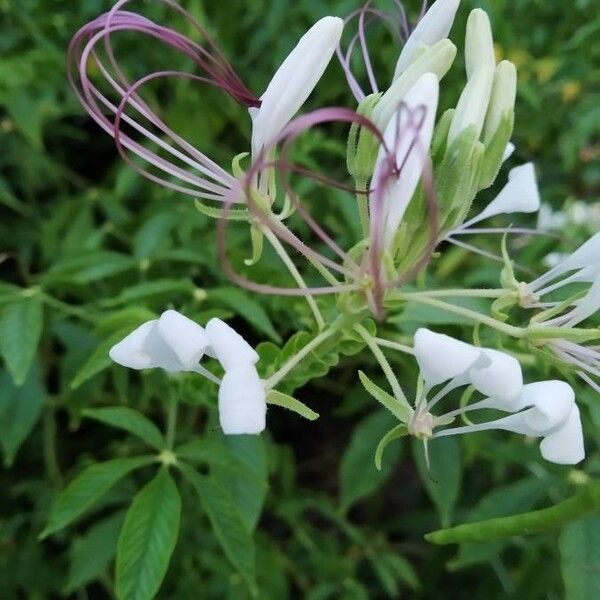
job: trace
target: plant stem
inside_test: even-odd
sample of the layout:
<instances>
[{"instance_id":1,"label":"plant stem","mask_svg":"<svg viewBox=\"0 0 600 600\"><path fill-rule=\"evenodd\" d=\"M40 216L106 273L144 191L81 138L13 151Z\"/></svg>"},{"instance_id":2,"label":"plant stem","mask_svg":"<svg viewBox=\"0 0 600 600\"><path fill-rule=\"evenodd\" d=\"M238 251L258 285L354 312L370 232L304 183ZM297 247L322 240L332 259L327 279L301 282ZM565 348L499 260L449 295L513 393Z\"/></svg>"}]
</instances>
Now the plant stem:
<instances>
[{"instance_id":1,"label":"plant stem","mask_svg":"<svg viewBox=\"0 0 600 600\"><path fill-rule=\"evenodd\" d=\"M423 296L434 297L438 296L443 297L468 297L491 298L497 298L505 294L507 290L499 288L501 289L448 289L413 292L403 294L403 295L412 297L417 296Z\"/></svg>"},{"instance_id":2,"label":"plant stem","mask_svg":"<svg viewBox=\"0 0 600 600\"><path fill-rule=\"evenodd\" d=\"M504 323L493 318L470 309L462 307L432 298L428 296L418 294L416 295L409 293L402 293L401 296L405 301L412 301L442 309L452 313L460 315L493 328L506 334L516 338L522 338L526 336L527 330Z\"/></svg>"},{"instance_id":3,"label":"plant stem","mask_svg":"<svg viewBox=\"0 0 600 600\"><path fill-rule=\"evenodd\" d=\"M361 336L368 346L382 369L388 381L397 400L412 412L412 408L407 400L397 379L392 369L380 348L377 344L375 339L366 329L363 325L358 324L353 327Z\"/></svg>"},{"instance_id":4,"label":"plant stem","mask_svg":"<svg viewBox=\"0 0 600 600\"><path fill-rule=\"evenodd\" d=\"M374 340L379 346L397 350L407 354L414 355L414 350L412 347L395 342L391 340L387 340L379 337L375 337Z\"/></svg>"},{"instance_id":5,"label":"plant stem","mask_svg":"<svg viewBox=\"0 0 600 600\"><path fill-rule=\"evenodd\" d=\"M357 195L356 195L359 215L363 237L368 237L370 232L370 222L367 189L368 189L366 181L362 181L356 180Z\"/></svg>"},{"instance_id":6,"label":"plant stem","mask_svg":"<svg viewBox=\"0 0 600 600\"><path fill-rule=\"evenodd\" d=\"M62 484L62 475L58 463L56 451L56 423L54 417L54 407L47 407L44 412L43 425L44 458L49 479L55 486L60 487Z\"/></svg>"},{"instance_id":7,"label":"plant stem","mask_svg":"<svg viewBox=\"0 0 600 600\"><path fill-rule=\"evenodd\" d=\"M166 445L168 450L172 451L174 446L176 427L177 423L178 405L178 401L174 395L169 398L169 403L168 407L167 418Z\"/></svg>"},{"instance_id":8,"label":"plant stem","mask_svg":"<svg viewBox=\"0 0 600 600\"><path fill-rule=\"evenodd\" d=\"M296 282L301 289L307 289L307 286L298 270L277 237L271 231L266 228L262 228L265 236L289 271ZM306 299L312 311L318 327L319 329L323 329L325 325L323 317L316 303L315 299L311 296L307 294Z\"/></svg>"}]
</instances>

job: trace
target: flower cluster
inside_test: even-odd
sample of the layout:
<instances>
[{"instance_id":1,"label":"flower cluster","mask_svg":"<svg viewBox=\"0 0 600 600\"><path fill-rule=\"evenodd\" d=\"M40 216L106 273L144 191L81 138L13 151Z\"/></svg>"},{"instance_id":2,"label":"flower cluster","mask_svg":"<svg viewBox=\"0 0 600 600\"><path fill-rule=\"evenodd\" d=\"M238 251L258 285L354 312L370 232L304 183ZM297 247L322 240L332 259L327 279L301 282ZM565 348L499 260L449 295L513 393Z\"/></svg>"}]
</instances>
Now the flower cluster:
<instances>
[{"instance_id":1,"label":"flower cluster","mask_svg":"<svg viewBox=\"0 0 600 600\"><path fill-rule=\"evenodd\" d=\"M113 361L128 368L137 369L160 368L170 373L187 372L199 373L219 386L219 417L222 430L227 434L258 434L264 430L266 413L266 392L255 366L259 358L256 352L234 329L218 318L211 319L204 328L175 310L167 310L157 319L144 323L110 349L109 355ZM199 362L205 355L214 358L219 362L224 371L222 380L216 377Z\"/></svg>"},{"instance_id":2,"label":"flower cluster","mask_svg":"<svg viewBox=\"0 0 600 600\"><path fill-rule=\"evenodd\" d=\"M169 372L199 372L219 386L219 416L224 433L260 433L264 428L268 396L306 415L309 409L274 388L305 361L350 339L371 351L393 391L391 396L361 374L363 385L399 419L401 430L423 439L490 429L501 429L541 438L542 457L560 464L576 464L584 455L581 421L572 387L558 380L524 384L520 363L510 354L493 348L480 348L422 328L415 334L413 347L374 334L411 302L450 312L509 337L517 345L540 354L561 370L574 370L599 392L600 346L587 344L600 338L600 330L584 326L600 309L600 233L594 236L569 257L529 284L517 279L506 245L507 235L539 233L531 229L478 226L493 217L538 211L540 196L532 162L510 168L505 185L487 206L478 206L477 194L495 183L515 149L512 143L517 77L515 65L508 61L496 62L491 25L485 10L474 9L468 17L464 46L466 82L455 107L437 116L443 81L458 52L449 37L461 0L436 0L412 30L399 1L392 12L375 9L371 0L345 20L330 15L313 24L285 59L260 97L248 90L204 28L172 0L161 1L191 22L202 43L124 8L131 0L119 0L112 9L82 28L74 37L69 50L71 83L88 114L114 139L118 150L141 174L171 189L193 197L199 211L217 220L218 255L224 270L234 282L256 292L304 297L316 324L305 344L261 382L256 369L258 355L234 330L216 318L203 328L173 310L141 326L110 350L112 359L135 369L159 367ZM250 149L232 158L231 174L168 127L141 97L145 84L168 76L216 87L248 109L251 122ZM417 289L409 286L450 243L505 263L498 289ZM350 182L334 180L291 160L293 145L303 133L334 122L348 127L346 166ZM131 81L117 59L112 38L123 31L135 31L187 57L200 72L160 71ZM292 182L291 174L310 180L309 190L320 184L354 198L361 234L349 249L343 248L311 211ZM242 225L249 234L253 254L245 262L247 274L260 261L264 242L270 244L294 282L286 288L240 275L227 254L227 227ZM336 52L357 107L325 107L297 116ZM370 57L366 28L381 22L405 41L388 87L379 85ZM422 373L416 402L409 403L382 347L415 355ZM452 391L462 386L485 397L436 417L430 411ZM463 241L465 235L505 233L502 257ZM447 429L455 418L482 409L510 413L494 420ZM493 300L489 315L447 301L454 296ZM225 372L221 380L199 363L204 354L217 360ZM329 306L336 318L325 317L314 296L328 294L336 299ZM363 88L354 54L359 49L369 87ZM547 299L573 285L588 286L565 298ZM528 314L530 322L509 322L512 307ZM347 35L355 19L359 26L348 42ZM297 233L300 220L304 236Z\"/></svg>"}]
</instances>

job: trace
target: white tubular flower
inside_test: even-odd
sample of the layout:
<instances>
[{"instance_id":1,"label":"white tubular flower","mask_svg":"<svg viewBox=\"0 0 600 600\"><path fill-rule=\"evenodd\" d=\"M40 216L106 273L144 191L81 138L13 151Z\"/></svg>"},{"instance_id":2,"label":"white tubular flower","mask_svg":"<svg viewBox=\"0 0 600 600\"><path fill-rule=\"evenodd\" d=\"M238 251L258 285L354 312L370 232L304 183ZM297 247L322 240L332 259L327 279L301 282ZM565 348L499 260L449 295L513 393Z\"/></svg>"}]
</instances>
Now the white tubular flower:
<instances>
[{"instance_id":1,"label":"white tubular flower","mask_svg":"<svg viewBox=\"0 0 600 600\"><path fill-rule=\"evenodd\" d=\"M343 22L340 18L329 16L321 19L304 34L296 46L279 67L261 98L261 108L250 111L253 121L252 142L252 155L256 157L263 147L271 143L293 117L309 96L322 76L331 59L340 40L343 28Z\"/></svg>"},{"instance_id":2,"label":"white tubular flower","mask_svg":"<svg viewBox=\"0 0 600 600\"><path fill-rule=\"evenodd\" d=\"M252 365L236 367L226 371L219 389L218 403L220 424L224 433L236 435L245 434L259 434L265 429L266 413L266 392L263 383Z\"/></svg>"},{"instance_id":3,"label":"white tubular flower","mask_svg":"<svg viewBox=\"0 0 600 600\"><path fill-rule=\"evenodd\" d=\"M515 65L509 61L503 60L496 66L490 101L484 124L483 140L486 144L491 141L506 114L513 110L515 105L517 86L517 74Z\"/></svg>"},{"instance_id":4,"label":"white tubular flower","mask_svg":"<svg viewBox=\"0 0 600 600\"><path fill-rule=\"evenodd\" d=\"M540 205L540 196L533 163L528 163L511 169L508 175L508 182L496 197L487 206L483 211L459 227L461 231L481 221L500 214L525 213L537 212Z\"/></svg>"},{"instance_id":5,"label":"white tubular flower","mask_svg":"<svg viewBox=\"0 0 600 600\"><path fill-rule=\"evenodd\" d=\"M575 403L574 390L563 381L545 381L524 385L518 404L522 411L490 422L447 429L435 433L434 438L488 430L499 429L534 437L543 437L540 447L542 455L546 460L560 464L576 464L585 458L582 430L579 411ZM491 398L491 402L485 401L479 403L481 408L497 408Z\"/></svg>"},{"instance_id":6,"label":"white tubular flower","mask_svg":"<svg viewBox=\"0 0 600 600\"><path fill-rule=\"evenodd\" d=\"M446 335L437 333L425 328L419 328L414 337L414 352L426 385L429 388L448 380L467 373L471 366L477 361L481 354L481 350L471 345Z\"/></svg>"},{"instance_id":7,"label":"white tubular flower","mask_svg":"<svg viewBox=\"0 0 600 600\"><path fill-rule=\"evenodd\" d=\"M109 356L115 362L126 367L134 369L161 368L168 372L195 371L199 362L207 348L209 341L205 331L202 327L183 315L173 310L167 310L158 319L149 321L143 324L110 349Z\"/></svg>"},{"instance_id":8,"label":"white tubular flower","mask_svg":"<svg viewBox=\"0 0 600 600\"><path fill-rule=\"evenodd\" d=\"M450 144L466 129L471 126L475 127L477 139L481 134L490 101L496 66L491 26L487 14L482 9L474 9L470 14L467 24L465 47L467 82L458 102L448 135L448 143Z\"/></svg>"},{"instance_id":9,"label":"white tubular flower","mask_svg":"<svg viewBox=\"0 0 600 600\"><path fill-rule=\"evenodd\" d=\"M439 85L437 77L432 73L425 73L406 95L401 106L390 121L384 135L386 146L394 154L395 164L399 170L398 177L393 176L385 185L383 196L382 224L383 228L383 244L385 248L393 243L395 235L399 227L405 211L417 187L425 164L428 159L428 154L434 127L438 101ZM376 186L381 176L382 170L388 168L388 156L383 146L379 152L372 180ZM420 110L424 111L421 122ZM373 204L370 213L374 213Z\"/></svg>"},{"instance_id":10,"label":"white tubular flower","mask_svg":"<svg viewBox=\"0 0 600 600\"><path fill-rule=\"evenodd\" d=\"M479 391L508 406L512 405L520 394L523 386L522 371L519 363L514 357L496 350L476 347L446 335L433 332L422 327L415 333L414 352L427 388L429 389L438 384L450 380L448 384L428 403L430 408L434 405L450 391L462 385L471 384Z\"/></svg>"},{"instance_id":11,"label":"white tubular flower","mask_svg":"<svg viewBox=\"0 0 600 600\"><path fill-rule=\"evenodd\" d=\"M402 50L395 69L393 80L395 81L407 68L411 63L416 50L423 46L432 46L447 37L452 27L460 2L460 0L438 0L432 4L427 12L419 22L405 44Z\"/></svg>"},{"instance_id":12,"label":"white tubular flower","mask_svg":"<svg viewBox=\"0 0 600 600\"><path fill-rule=\"evenodd\" d=\"M213 318L206 324L206 334L212 350L226 372L232 369L254 365L259 360L259 356L252 347L248 344L244 338L225 322L217 318Z\"/></svg>"}]
</instances>

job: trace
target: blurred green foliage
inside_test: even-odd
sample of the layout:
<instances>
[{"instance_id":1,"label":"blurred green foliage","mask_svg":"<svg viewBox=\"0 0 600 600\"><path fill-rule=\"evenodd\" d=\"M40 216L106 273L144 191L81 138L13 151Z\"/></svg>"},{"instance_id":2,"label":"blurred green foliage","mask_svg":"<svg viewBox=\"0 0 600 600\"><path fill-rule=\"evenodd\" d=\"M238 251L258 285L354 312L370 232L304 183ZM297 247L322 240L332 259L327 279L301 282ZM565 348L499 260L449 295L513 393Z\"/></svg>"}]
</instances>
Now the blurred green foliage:
<instances>
[{"instance_id":1,"label":"blurred green foliage","mask_svg":"<svg viewBox=\"0 0 600 600\"><path fill-rule=\"evenodd\" d=\"M356 375L357 366L368 371L373 365L351 358L327 357L333 374L298 390L298 396L322 415L314 424L275 408L269 411L269 433L257 439L225 440L216 430L215 391L192 376L174 380L159 373L140 375L109 365L107 348L134 327L171 305L202 323L212 316L230 319L256 342L269 340L278 346L262 347L265 357L310 321L302 300L255 296L232 288L216 264L214 223L197 212L192 203L143 180L120 162L112 142L84 114L67 84L63 60L70 35L110 5L102 0L0 0L0 334L4 368L0 375L0 442L5 470L0 471L0 598L112 598L114 587L113 557L126 505L149 480L148 466L124 476L81 521L40 542L53 496L88 465L110 459L124 459L144 452L144 441L85 416L85 409L117 405L135 408L164 430L166 400L176 394L183 404L177 434L182 442L202 435L210 449L187 448L188 459L236 505L246 530L255 530L256 576L261 598L449 598L590 599L599 597L600 524L597 517L571 524L561 533L532 537L462 545L459 550L429 546L422 533L452 523L502 516L558 501L599 470L600 405L590 390L578 389L588 435L586 473L541 464L535 447L501 434L472 436L449 449L431 448L443 457L443 471L429 474L404 441L390 444L380 473L371 462L378 439L393 424L364 393ZM490 12L499 55L514 61L520 70L515 136L516 160L535 160L544 199L558 209L577 199L596 203L600 194L600 15L597 0L552 3L545 0L465 0L452 36L461 40L469 6L481 6ZM327 13L345 15L356 7L354 0L186 1L181 2L206 24L248 86L259 94L277 66L310 23ZM243 598L248 594L236 542L220 539L210 494L199 499L193 486L181 486L182 530L159 598ZM215 92L180 81L158 85L151 94L168 123L224 165L249 145L248 115ZM499 267L455 249L436 265L433 276L464 285L486 285L497 280ZM539 240L514 248L520 263L536 269L547 250L573 247L589 234L586 224L571 224L564 232L569 241ZM354 106L338 64L333 64L308 104ZM126 42L131 68L185 67L180 57L153 53L151 40ZM465 324L444 314L419 310L403 314L390 333L408 335L419 325L436 323L459 335ZM355 223L345 206L334 207L335 196L314 210L342 241L350 240ZM373 32L377 68L384 81L392 71L399 48L383 30ZM454 105L464 81L459 61L444 83L443 104ZM268 253L260 266L260 279L286 283L274 256ZM230 240L234 259L248 257L247 239L233 230ZM415 380L414 363L395 357L394 365L404 383ZM156 20L173 19L156 3L139 1ZM322 142L319 133L302 142L299 152L307 154ZM344 136L329 151L343 158ZM413 15L418 2L406 2Z\"/></svg>"}]
</instances>

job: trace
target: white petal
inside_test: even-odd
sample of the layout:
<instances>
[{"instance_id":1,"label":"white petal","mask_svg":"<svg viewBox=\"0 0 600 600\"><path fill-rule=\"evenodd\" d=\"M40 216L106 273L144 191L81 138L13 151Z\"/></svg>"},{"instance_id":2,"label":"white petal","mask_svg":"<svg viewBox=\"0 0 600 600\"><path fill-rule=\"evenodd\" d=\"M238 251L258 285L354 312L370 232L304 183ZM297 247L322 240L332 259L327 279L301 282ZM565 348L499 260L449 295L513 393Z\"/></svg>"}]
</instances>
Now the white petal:
<instances>
[{"instance_id":1,"label":"white petal","mask_svg":"<svg viewBox=\"0 0 600 600\"><path fill-rule=\"evenodd\" d=\"M578 463L585 458L585 453L582 428L579 410L577 406L573 405L568 417L563 426L546 436L541 442L540 447L542 455L546 460L559 464L573 465Z\"/></svg>"},{"instance_id":2,"label":"white petal","mask_svg":"<svg viewBox=\"0 0 600 600\"><path fill-rule=\"evenodd\" d=\"M529 163L513 168L509 173L508 177L509 181L494 200L478 215L473 219L469 221L472 224L499 214L508 214L518 212L528 213L538 211L540 204L540 198L533 163Z\"/></svg>"},{"instance_id":3,"label":"white petal","mask_svg":"<svg viewBox=\"0 0 600 600\"><path fill-rule=\"evenodd\" d=\"M110 349L109 355L112 360L126 367L136 369L142 369L159 367L169 372L176 372L184 370L182 365L173 351L163 340L158 330L158 320L153 320L143 324Z\"/></svg>"},{"instance_id":4,"label":"white petal","mask_svg":"<svg viewBox=\"0 0 600 600\"><path fill-rule=\"evenodd\" d=\"M238 367L254 365L259 359L258 355L252 347L245 341L243 337L239 334L225 322L217 318L213 318L206 324L206 333L210 342L211 347L225 371Z\"/></svg>"},{"instance_id":5,"label":"white petal","mask_svg":"<svg viewBox=\"0 0 600 600\"><path fill-rule=\"evenodd\" d=\"M208 338L203 328L195 322L174 310L167 310L161 316L158 322L158 330L165 343L169 345L183 366L186 370L191 369L198 364L204 353L205 349L209 343Z\"/></svg>"},{"instance_id":6,"label":"white petal","mask_svg":"<svg viewBox=\"0 0 600 600\"><path fill-rule=\"evenodd\" d=\"M257 434L265 430L266 412L266 394L263 383L259 378L255 368L250 366L243 368L236 368L225 373L220 386L218 401L220 426L225 434Z\"/></svg>"},{"instance_id":7,"label":"white petal","mask_svg":"<svg viewBox=\"0 0 600 600\"><path fill-rule=\"evenodd\" d=\"M521 397L521 402L523 406L531 405L532 407L522 413L525 425L537 435L543 435L562 425L567 419L575 401L575 395L573 389L565 381L551 380L524 385Z\"/></svg>"},{"instance_id":8,"label":"white petal","mask_svg":"<svg viewBox=\"0 0 600 600\"><path fill-rule=\"evenodd\" d=\"M304 103L313 90L331 60L342 33L343 22L340 18L328 16L321 19L307 31L276 72L261 98L261 108L253 112L252 150L254 157L279 134Z\"/></svg>"},{"instance_id":9,"label":"white petal","mask_svg":"<svg viewBox=\"0 0 600 600\"><path fill-rule=\"evenodd\" d=\"M510 158L513 154L516 149L516 147L512 142L508 142L506 147L502 158L502 162L504 162Z\"/></svg>"},{"instance_id":10,"label":"white petal","mask_svg":"<svg viewBox=\"0 0 600 600\"><path fill-rule=\"evenodd\" d=\"M416 333L414 339L414 349L416 358L426 383L430 387L465 373L481 355L480 349L446 335L433 332L425 328L420 328Z\"/></svg>"},{"instance_id":11,"label":"white petal","mask_svg":"<svg viewBox=\"0 0 600 600\"><path fill-rule=\"evenodd\" d=\"M562 272L585 267L600 260L600 230L590 238L568 257L560 266Z\"/></svg>"},{"instance_id":12,"label":"white petal","mask_svg":"<svg viewBox=\"0 0 600 600\"><path fill-rule=\"evenodd\" d=\"M587 294L582 299L578 301L577 305L569 314L568 325L575 326L596 313L600 308L600 276L594 281Z\"/></svg>"},{"instance_id":13,"label":"white petal","mask_svg":"<svg viewBox=\"0 0 600 600\"><path fill-rule=\"evenodd\" d=\"M393 80L395 80L404 72L411 62L415 51L422 45L428 46L432 46L442 39L447 38L453 24L460 0L438 0L432 4L427 12L419 22L405 44L398 60L395 70Z\"/></svg>"},{"instance_id":14,"label":"white petal","mask_svg":"<svg viewBox=\"0 0 600 600\"><path fill-rule=\"evenodd\" d=\"M387 148L395 150L396 165L402 167L399 177L388 184L384 197L384 246L392 243L405 211L419 182L425 164L427 160L434 126L439 94L439 81L433 73L425 73L403 98L403 106L394 114L385 131L384 136ZM382 146L379 153L372 180L376 183L386 163L386 153ZM418 123L420 106L425 110L422 124L417 133L414 128ZM371 205L371 215L374 209Z\"/></svg>"},{"instance_id":15,"label":"white petal","mask_svg":"<svg viewBox=\"0 0 600 600\"><path fill-rule=\"evenodd\" d=\"M486 360L485 364L481 365L481 359L470 370L471 383L483 394L490 396L492 400L496 400L497 408L504 410L516 410L517 400L523 388L523 380L521 366L515 358L503 352L491 349L483 349L482 353Z\"/></svg>"}]
</instances>

